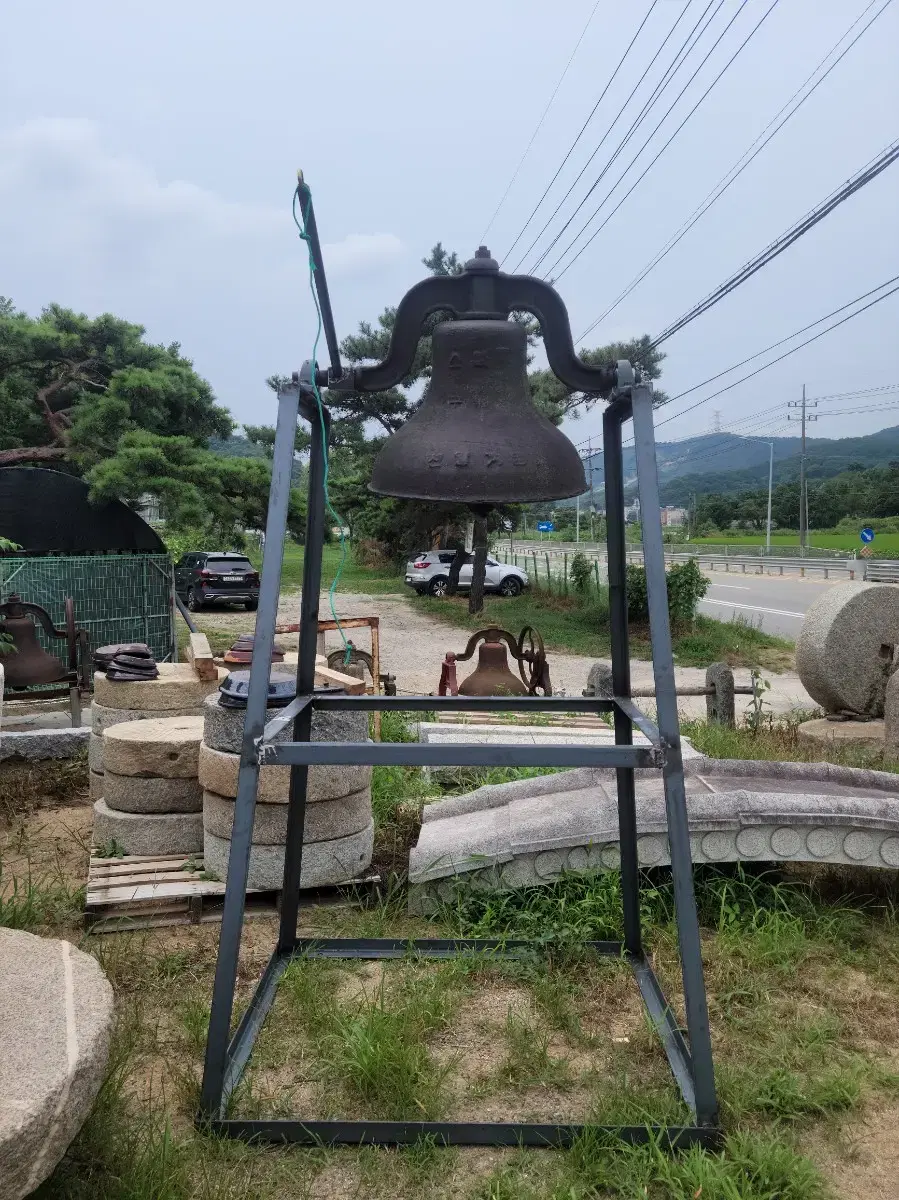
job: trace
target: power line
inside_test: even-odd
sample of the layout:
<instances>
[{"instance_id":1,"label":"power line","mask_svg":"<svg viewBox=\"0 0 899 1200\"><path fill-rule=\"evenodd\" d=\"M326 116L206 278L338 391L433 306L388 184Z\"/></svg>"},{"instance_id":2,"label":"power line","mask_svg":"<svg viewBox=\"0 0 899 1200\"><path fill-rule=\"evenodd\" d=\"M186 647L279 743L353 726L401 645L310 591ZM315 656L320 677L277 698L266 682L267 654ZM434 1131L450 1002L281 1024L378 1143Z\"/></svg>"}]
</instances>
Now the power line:
<instances>
[{"instance_id":1,"label":"power line","mask_svg":"<svg viewBox=\"0 0 899 1200\"><path fill-rule=\"evenodd\" d=\"M500 264L502 266L522 237L569 159L598 108L628 56L633 46L660 0L652 0L651 4L596 102L551 180L507 252Z\"/></svg>"},{"instance_id":2,"label":"power line","mask_svg":"<svg viewBox=\"0 0 899 1200\"><path fill-rule=\"evenodd\" d=\"M683 64L691 51L723 5L724 0L718 0L718 6L693 43L689 44L715 0L710 0L698 20L682 44L618 146L594 183L594 189L610 168L644 118ZM514 270L518 269L530 254L592 163L635 94L647 77L668 41L687 12L693 0L689 0L678 15L645 71L640 74L631 91L608 126L601 139L548 219L521 257ZM536 270L540 263L564 231L566 225L532 268L532 272ZM569 221L576 216L577 208Z\"/></svg>"},{"instance_id":3,"label":"power line","mask_svg":"<svg viewBox=\"0 0 899 1200\"><path fill-rule=\"evenodd\" d=\"M626 146L648 112L656 103L696 47L723 6L723 0L718 0L717 6L711 16L705 19L711 5L707 5L689 33L641 112L565 223L542 253L531 269L536 271L556 245L599 185L618 156ZM622 173L611 190L618 185L646 148L707 62L749 0L741 0L740 4L654 128ZM569 246L580 237L579 232Z\"/></svg>"},{"instance_id":4,"label":"power line","mask_svg":"<svg viewBox=\"0 0 899 1200\"><path fill-rule=\"evenodd\" d=\"M866 292L822 317L811 322L783 338L775 342L726 369L685 390L669 399L667 403L672 403L736 370L764 354L781 346L864 299L899 279L898 274L894 280L890 280Z\"/></svg>"},{"instance_id":5,"label":"power line","mask_svg":"<svg viewBox=\"0 0 899 1200\"><path fill-rule=\"evenodd\" d=\"M650 345L654 349L712 307L782 253L847 199L869 183L899 158L899 141L895 141L869 163L784 232L738 271L654 338Z\"/></svg>"},{"instance_id":6,"label":"power line","mask_svg":"<svg viewBox=\"0 0 899 1200\"><path fill-rule=\"evenodd\" d=\"M796 352L800 349L849 321L887 298L899 290L899 285L892 287L890 291L886 292L870 301L862 307L844 317L767 363L757 368L748 374L718 390L718 391L658 423L656 428L692 411L716 397L726 392L762 372ZM876 291L895 283L899 279L899 275L879 285L881 287L871 290ZM834 315L842 309L837 309L822 320ZM856 303L861 297L849 304ZM760 350L759 355L766 352ZM842 308L849 306L845 304ZM721 372L725 374L730 372Z\"/></svg>"},{"instance_id":7,"label":"power line","mask_svg":"<svg viewBox=\"0 0 899 1200\"><path fill-rule=\"evenodd\" d=\"M886 0L881 7L791 110L786 112L789 107L803 91L840 45L878 0L872 0L821 60L816 67L731 168L716 184L702 202L672 236L614 300L578 337L579 342L591 333L630 294L682 239L701 218L719 199L824 81L862 36L889 6L892 0ZM785 112L783 119L772 128Z\"/></svg>"},{"instance_id":8,"label":"power line","mask_svg":"<svg viewBox=\"0 0 899 1200\"><path fill-rule=\"evenodd\" d=\"M498 204L490 219L486 228L479 241L484 243L515 182L545 120L560 88L591 24L601 1L596 0L587 20L545 107L542 114Z\"/></svg>"},{"instance_id":9,"label":"power line","mask_svg":"<svg viewBox=\"0 0 899 1200\"><path fill-rule=\"evenodd\" d=\"M819 396L809 398L815 402L834 401L849 399L856 397L886 393L899 390L899 383L891 384L879 385L869 388Z\"/></svg>"},{"instance_id":10,"label":"power line","mask_svg":"<svg viewBox=\"0 0 899 1200\"><path fill-rule=\"evenodd\" d=\"M547 275L558 281L585 251L624 203L694 114L777 5L780 0L772 0L771 4L719 73L712 81L641 174L587 241L557 275L553 274L560 262L586 230L642 153L668 115L664 117L625 170L572 240L549 269ZM735 18L736 14L725 28L725 32Z\"/></svg>"}]
</instances>

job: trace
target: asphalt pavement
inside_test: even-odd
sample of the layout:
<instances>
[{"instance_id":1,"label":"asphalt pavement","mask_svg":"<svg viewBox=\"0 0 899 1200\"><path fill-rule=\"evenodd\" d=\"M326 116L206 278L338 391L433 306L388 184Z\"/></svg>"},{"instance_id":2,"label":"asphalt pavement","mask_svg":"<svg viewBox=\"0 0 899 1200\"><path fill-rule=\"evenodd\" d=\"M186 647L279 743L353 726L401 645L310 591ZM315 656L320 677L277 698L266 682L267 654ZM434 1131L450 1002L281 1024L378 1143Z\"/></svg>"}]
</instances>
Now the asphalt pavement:
<instances>
[{"instance_id":1,"label":"asphalt pavement","mask_svg":"<svg viewBox=\"0 0 899 1200\"><path fill-rule=\"evenodd\" d=\"M713 582L706 596L700 603L701 612L721 620L741 618L752 623L767 633L796 640L800 632L805 613L811 604L821 595L844 580L828 580L790 576L767 576L719 571L706 571L706 575Z\"/></svg>"}]
</instances>

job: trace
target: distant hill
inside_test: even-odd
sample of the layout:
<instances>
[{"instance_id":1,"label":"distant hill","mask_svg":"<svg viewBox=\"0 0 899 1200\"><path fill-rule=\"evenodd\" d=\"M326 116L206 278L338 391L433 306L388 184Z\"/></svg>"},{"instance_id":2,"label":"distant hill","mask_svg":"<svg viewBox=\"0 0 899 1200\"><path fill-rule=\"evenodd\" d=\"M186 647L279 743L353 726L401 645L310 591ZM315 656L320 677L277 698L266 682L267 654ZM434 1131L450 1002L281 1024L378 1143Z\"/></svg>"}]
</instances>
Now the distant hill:
<instances>
[{"instance_id":1,"label":"distant hill","mask_svg":"<svg viewBox=\"0 0 899 1200\"><path fill-rule=\"evenodd\" d=\"M263 448L244 437L233 435L227 438L210 438L208 442L209 451L229 457L254 458L265 458L266 454Z\"/></svg>"},{"instance_id":2,"label":"distant hill","mask_svg":"<svg viewBox=\"0 0 899 1200\"><path fill-rule=\"evenodd\" d=\"M232 435L228 438L209 438L208 443L209 450L218 454L231 457L268 459L268 456L263 448L244 437ZM295 485L299 485L303 477L303 468L299 460L295 460L292 470L292 480Z\"/></svg>"},{"instance_id":3,"label":"distant hill","mask_svg":"<svg viewBox=\"0 0 899 1200\"><path fill-rule=\"evenodd\" d=\"M661 498L663 504L686 505L693 493L736 493L767 485L769 460L768 441L774 441L774 483L793 480L799 477L800 437L780 437L759 441L723 432L707 434L677 442L659 442L656 446ZM810 480L831 478L856 463L865 468L885 465L899 459L899 429L899 425L865 436L839 439L807 438L807 471ZM627 494L632 496L636 490L636 472L633 446L624 450L624 465ZM602 506L604 473L601 453L592 455L593 481L597 504ZM584 466L589 484L591 460L587 459Z\"/></svg>"}]
</instances>

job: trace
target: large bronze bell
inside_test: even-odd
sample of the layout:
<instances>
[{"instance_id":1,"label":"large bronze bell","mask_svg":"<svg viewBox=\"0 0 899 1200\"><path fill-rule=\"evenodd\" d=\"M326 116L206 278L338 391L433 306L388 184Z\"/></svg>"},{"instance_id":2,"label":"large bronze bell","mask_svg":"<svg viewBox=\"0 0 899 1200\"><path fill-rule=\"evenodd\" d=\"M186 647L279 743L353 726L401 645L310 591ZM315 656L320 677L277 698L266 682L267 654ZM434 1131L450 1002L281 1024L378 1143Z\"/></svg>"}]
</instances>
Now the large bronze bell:
<instances>
[{"instance_id":1,"label":"large bronze bell","mask_svg":"<svg viewBox=\"0 0 899 1200\"><path fill-rule=\"evenodd\" d=\"M66 668L60 660L46 652L38 642L35 624L22 606L19 596L12 594L6 604L6 615L0 622L0 630L10 636L14 646L2 659L6 686L11 688L54 683L67 678Z\"/></svg>"},{"instance_id":2,"label":"large bronze bell","mask_svg":"<svg viewBox=\"0 0 899 1200\"><path fill-rule=\"evenodd\" d=\"M533 502L567 498L584 493L586 484L581 458L567 437L536 409L529 394L526 369L527 349L526 330L518 323L506 320L461 320L438 324L432 334L432 376L418 411L387 442L375 461L369 489L381 495L483 506L512 502Z\"/></svg>"}]
</instances>

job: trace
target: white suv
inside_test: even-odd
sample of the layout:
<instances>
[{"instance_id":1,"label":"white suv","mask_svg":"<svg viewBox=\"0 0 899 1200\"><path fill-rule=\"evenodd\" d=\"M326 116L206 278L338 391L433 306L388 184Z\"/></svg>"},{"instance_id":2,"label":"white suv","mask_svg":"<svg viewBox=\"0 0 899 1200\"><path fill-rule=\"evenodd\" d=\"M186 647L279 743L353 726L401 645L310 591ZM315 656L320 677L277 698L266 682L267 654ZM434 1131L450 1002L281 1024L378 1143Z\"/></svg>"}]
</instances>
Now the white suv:
<instances>
[{"instance_id":1,"label":"white suv","mask_svg":"<svg viewBox=\"0 0 899 1200\"><path fill-rule=\"evenodd\" d=\"M449 570L455 555L454 550L425 552L418 554L406 564L405 582L420 595L427 593L439 597L445 595L449 577ZM495 592L508 597L518 596L529 583L527 574L517 567L501 563L488 554L486 562L485 579L485 592ZM460 572L459 581L459 590L468 590L471 585L473 569L473 554L468 554Z\"/></svg>"}]
</instances>

